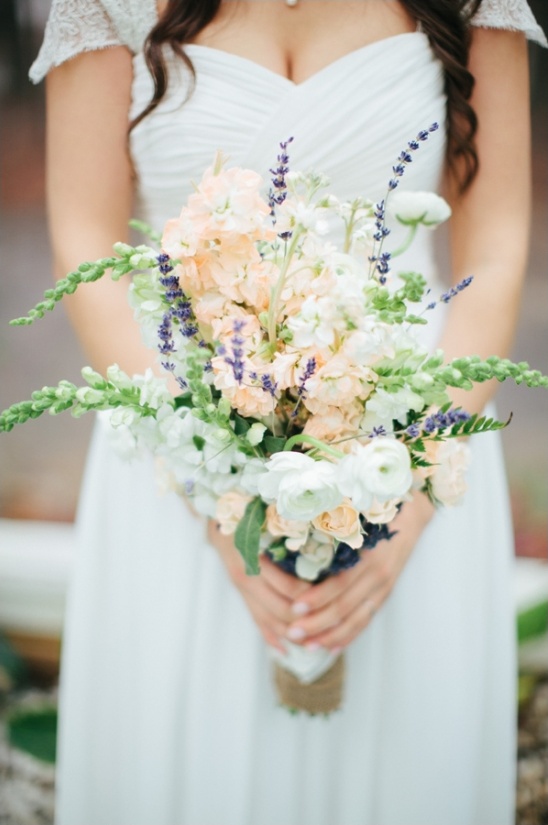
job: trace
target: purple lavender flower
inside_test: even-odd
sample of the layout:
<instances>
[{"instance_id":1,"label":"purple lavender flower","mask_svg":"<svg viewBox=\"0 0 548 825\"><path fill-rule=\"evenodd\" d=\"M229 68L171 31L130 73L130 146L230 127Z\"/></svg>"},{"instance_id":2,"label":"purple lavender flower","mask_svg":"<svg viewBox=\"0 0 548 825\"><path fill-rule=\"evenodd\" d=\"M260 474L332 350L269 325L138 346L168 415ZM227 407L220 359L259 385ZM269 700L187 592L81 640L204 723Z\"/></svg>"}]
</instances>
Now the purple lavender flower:
<instances>
[{"instance_id":1,"label":"purple lavender flower","mask_svg":"<svg viewBox=\"0 0 548 825\"><path fill-rule=\"evenodd\" d=\"M281 205L287 199L287 191L286 176L289 171L289 155L287 152L288 145L294 140L292 136L285 141L279 143L281 151L277 158L278 166L274 169L269 169L272 174L272 187L269 192L269 204L274 225L276 222L276 207ZM291 232L279 233L279 237L284 240L288 240L292 236Z\"/></svg>"},{"instance_id":2,"label":"purple lavender flower","mask_svg":"<svg viewBox=\"0 0 548 825\"><path fill-rule=\"evenodd\" d=\"M373 428L368 436L368 438L373 439L371 438L386 436L387 434L385 427L383 425L379 425L374 427Z\"/></svg>"},{"instance_id":3,"label":"purple lavender flower","mask_svg":"<svg viewBox=\"0 0 548 825\"><path fill-rule=\"evenodd\" d=\"M449 303L450 300L465 289L471 284L473 280L473 276L468 276L460 281L459 283L452 287L440 296L440 300L444 303Z\"/></svg>"},{"instance_id":4,"label":"purple lavender flower","mask_svg":"<svg viewBox=\"0 0 548 825\"><path fill-rule=\"evenodd\" d=\"M306 398L306 383L311 377L315 371L317 366L315 357L311 357L307 362L305 369L299 381L297 389L297 394L300 400Z\"/></svg>"},{"instance_id":5,"label":"purple lavender flower","mask_svg":"<svg viewBox=\"0 0 548 825\"><path fill-rule=\"evenodd\" d=\"M158 336L160 340L160 344L158 346L160 353L165 355L175 351L175 346L173 338L173 334L171 316L170 312L164 314L162 322L158 328Z\"/></svg>"},{"instance_id":6,"label":"purple lavender flower","mask_svg":"<svg viewBox=\"0 0 548 825\"><path fill-rule=\"evenodd\" d=\"M266 374L262 374L261 379L261 387L273 397L275 397L276 391L278 386L276 382L272 380L272 377Z\"/></svg>"},{"instance_id":7,"label":"purple lavender flower","mask_svg":"<svg viewBox=\"0 0 548 825\"><path fill-rule=\"evenodd\" d=\"M406 432L411 438L417 438L420 434L420 429L418 425L416 424L411 424L411 425L407 427Z\"/></svg>"},{"instance_id":8,"label":"purple lavender flower","mask_svg":"<svg viewBox=\"0 0 548 825\"><path fill-rule=\"evenodd\" d=\"M469 413L459 407L450 409L445 412L438 411L425 419L423 427L424 432L428 434L432 434L437 431L443 430L453 426L455 424L467 421L471 418ZM410 428L407 429L408 433Z\"/></svg>"},{"instance_id":9,"label":"purple lavender flower","mask_svg":"<svg viewBox=\"0 0 548 825\"><path fill-rule=\"evenodd\" d=\"M242 383L244 376L245 370L243 345L245 344L245 338L239 334L243 329L245 325L245 320L239 319L235 319L232 324L232 330L230 340L230 352L228 352L226 347L222 344L217 347L217 354L224 356L224 361L231 367L235 379L238 384Z\"/></svg>"}]
</instances>

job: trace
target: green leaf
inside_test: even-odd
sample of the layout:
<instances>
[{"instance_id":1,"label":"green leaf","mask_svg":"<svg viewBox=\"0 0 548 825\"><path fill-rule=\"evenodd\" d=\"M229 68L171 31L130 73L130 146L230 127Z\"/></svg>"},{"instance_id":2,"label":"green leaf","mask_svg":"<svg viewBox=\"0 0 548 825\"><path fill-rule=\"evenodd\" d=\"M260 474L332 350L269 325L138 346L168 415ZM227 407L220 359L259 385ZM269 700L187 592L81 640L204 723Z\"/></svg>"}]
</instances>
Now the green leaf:
<instances>
[{"instance_id":1,"label":"green leaf","mask_svg":"<svg viewBox=\"0 0 548 825\"><path fill-rule=\"evenodd\" d=\"M272 454L283 451L286 441L286 439L282 437L278 437L270 435L265 435L261 444L268 453Z\"/></svg>"},{"instance_id":2,"label":"green leaf","mask_svg":"<svg viewBox=\"0 0 548 825\"><path fill-rule=\"evenodd\" d=\"M266 504L259 496L248 503L243 517L238 524L235 534L235 544L245 562L245 567L247 575L257 575L260 571L258 560L260 539L262 527L265 519L266 508Z\"/></svg>"},{"instance_id":3,"label":"green leaf","mask_svg":"<svg viewBox=\"0 0 548 825\"><path fill-rule=\"evenodd\" d=\"M245 435L250 428L251 425L247 419L243 417L236 413L234 416L234 431L236 435Z\"/></svg>"},{"instance_id":4,"label":"green leaf","mask_svg":"<svg viewBox=\"0 0 548 825\"><path fill-rule=\"evenodd\" d=\"M182 407L191 408L192 406L192 394L188 392L183 394L176 396L174 400L175 402L175 409L178 409Z\"/></svg>"},{"instance_id":5,"label":"green leaf","mask_svg":"<svg viewBox=\"0 0 548 825\"><path fill-rule=\"evenodd\" d=\"M197 450L202 451L205 445L205 439L202 437L198 435L194 435L192 439L193 443Z\"/></svg>"}]
</instances>

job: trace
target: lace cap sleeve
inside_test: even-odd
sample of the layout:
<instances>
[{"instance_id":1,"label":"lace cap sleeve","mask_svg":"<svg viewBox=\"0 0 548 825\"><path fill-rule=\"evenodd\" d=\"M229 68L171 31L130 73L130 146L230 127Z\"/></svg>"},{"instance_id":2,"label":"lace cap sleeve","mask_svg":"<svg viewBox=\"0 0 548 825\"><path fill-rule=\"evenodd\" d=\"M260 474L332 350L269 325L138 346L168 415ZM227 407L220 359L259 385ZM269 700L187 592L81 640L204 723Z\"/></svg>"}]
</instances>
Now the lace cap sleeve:
<instances>
[{"instance_id":1,"label":"lace cap sleeve","mask_svg":"<svg viewBox=\"0 0 548 825\"><path fill-rule=\"evenodd\" d=\"M124 45L134 52L139 51L149 30L155 22L155 0L53 0L41 49L29 72L30 79L35 83L41 81L51 68L59 65L83 52L103 49L112 46Z\"/></svg>"},{"instance_id":2,"label":"lace cap sleeve","mask_svg":"<svg viewBox=\"0 0 548 825\"><path fill-rule=\"evenodd\" d=\"M544 46L548 46L548 42L543 31L536 21L526 0L483 0L479 9L472 21L473 26L503 29L525 32L527 38Z\"/></svg>"}]
</instances>

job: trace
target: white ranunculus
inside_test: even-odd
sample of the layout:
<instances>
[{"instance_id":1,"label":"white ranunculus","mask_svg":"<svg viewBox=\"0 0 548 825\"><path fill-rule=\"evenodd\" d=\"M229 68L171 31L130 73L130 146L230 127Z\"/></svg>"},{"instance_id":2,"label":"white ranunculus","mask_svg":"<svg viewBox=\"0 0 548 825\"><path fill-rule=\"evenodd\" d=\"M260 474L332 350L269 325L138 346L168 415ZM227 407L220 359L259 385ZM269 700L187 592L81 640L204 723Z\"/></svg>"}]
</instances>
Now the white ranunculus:
<instances>
[{"instance_id":1,"label":"white ranunculus","mask_svg":"<svg viewBox=\"0 0 548 825\"><path fill-rule=\"evenodd\" d=\"M281 452L274 455L266 464L267 473L258 480L258 488L260 495L269 502L275 501L279 514L284 518L303 521L310 520L324 511L332 509L340 504L343 496L338 486L337 467L328 461L316 461L309 457L295 452Z\"/></svg>"},{"instance_id":2,"label":"white ranunculus","mask_svg":"<svg viewBox=\"0 0 548 825\"><path fill-rule=\"evenodd\" d=\"M410 455L404 444L393 438L378 436L365 445L358 445L353 453L342 459L338 466L339 486L343 493L351 499L356 509L365 512L371 509L374 498L380 503L404 496L412 486L412 479Z\"/></svg>"},{"instance_id":3,"label":"white ranunculus","mask_svg":"<svg viewBox=\"0 0 548 825\"><path fill-rule=\"evenodd\" d=\"M425 226L435 226L447 220L451 215L451 208L443 198L433 192L413 191L398 191L392 193L387 201L387 211L398 219L402 224L410 225L419 223Z\"/></svg>"}]
</instances>

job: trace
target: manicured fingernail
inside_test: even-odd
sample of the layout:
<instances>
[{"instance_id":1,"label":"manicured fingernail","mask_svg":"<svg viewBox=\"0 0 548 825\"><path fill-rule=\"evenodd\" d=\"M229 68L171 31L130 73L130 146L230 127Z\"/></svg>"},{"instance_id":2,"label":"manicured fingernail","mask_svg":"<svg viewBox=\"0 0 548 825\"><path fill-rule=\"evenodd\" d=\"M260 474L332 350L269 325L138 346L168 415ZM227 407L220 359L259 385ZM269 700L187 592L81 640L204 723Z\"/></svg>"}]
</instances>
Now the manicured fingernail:
<instances>
[{"instance_id":1,"label":"manicured fingernail","mask_svg":"<svg viewBox=\"0 0 548 825\"><path fill-rule=\"evenodd\" d=\"M296 615L304 615L308 613L310 609L307 603L301 602L295 602L291 608L292 612Z\"/></svg>"},{"instance_id":2,"label":"manicured fingernail","mask_svg":"<svg viewBox=\"0 0 548 825\"><path fill-rule=\"evenodd\" d=\"M341 647L336 647L332 649L331 652L334 656L337 656L342 652L343 648Z\"/></svg>"},{"instance_id":3,"label":"manicured fingernail","mask_svg":"<svg viewBox=\"0 0 548 825\"><path fill-rule=\"evenodd\" d=\"M307 632L303 628L299 627L290 627L287 633L287 638L293 641L299 641L305 638Z\"/></svg>"},{"instance_id":4,"label":"manicured fingernail","mask_svg":"<svg viewBox=\"0 0 548 825\"><path fill-rule=\"evenodd\" d=\"M321 646L321 645L316 642L312 642L305 645L306 649L313 652L319 650Z\"/></svg>"}]
</instances>

